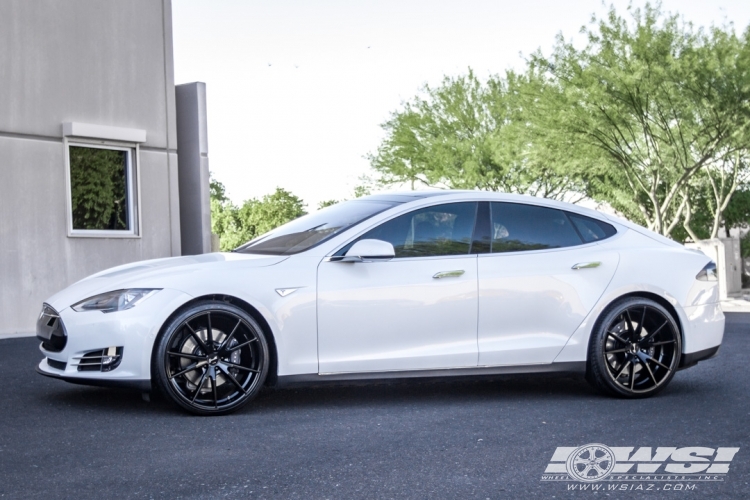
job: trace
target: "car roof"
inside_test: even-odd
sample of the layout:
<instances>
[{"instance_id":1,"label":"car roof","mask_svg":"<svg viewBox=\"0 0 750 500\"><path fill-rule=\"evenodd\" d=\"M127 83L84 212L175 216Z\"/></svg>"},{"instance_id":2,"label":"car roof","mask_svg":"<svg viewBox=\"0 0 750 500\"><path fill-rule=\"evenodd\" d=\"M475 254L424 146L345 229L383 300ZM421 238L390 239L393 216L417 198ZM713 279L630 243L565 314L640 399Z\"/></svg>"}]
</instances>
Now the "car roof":
<instances>
[{"instance_id":1,"label":"car roof","mask_svg":"<svg viewBox=\"0 0 750 500\"><path fill-rule=\"evenodd\" d=\"M413 191L388 193L364 196L357 200L370 201L384 201L389 202L404 203L416 200L430 197L460 193L471 193L472 191L442 190L438 191Z\"/></svg>"},{"instance_id":2,"label":"car roof","mask_svg":"<svg viewBox=\"0 0 750 500\"><path fill-rule=\"evenodd\" d=\"M481 201L499 201L532 204L564 210L604 220L610 219L607 215L598 211L578 205L546 198L518 194L473 190L447 190L440 190L410 191L387 193L366 196L357 199L365 201L384 201L402 204L428 198L445 198L447 202L454 198L467 199Z\"/></svg>"}]
</instances>

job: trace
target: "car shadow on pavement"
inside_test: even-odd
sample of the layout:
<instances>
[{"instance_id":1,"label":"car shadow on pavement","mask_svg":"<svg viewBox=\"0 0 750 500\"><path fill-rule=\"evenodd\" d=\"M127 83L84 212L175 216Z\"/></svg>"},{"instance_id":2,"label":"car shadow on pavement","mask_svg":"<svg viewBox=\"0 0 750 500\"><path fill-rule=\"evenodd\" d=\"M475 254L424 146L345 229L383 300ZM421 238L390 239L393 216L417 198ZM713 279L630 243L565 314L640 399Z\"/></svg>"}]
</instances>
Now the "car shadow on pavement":
<instances>
[{"instance_id":1,"label":"car shadow on pavement","mask_svg":"<svg viewBox=\"0 0 750 500\"><path fill-rule=\"evenodd\" d=\"M292 409L351 409L365 407L401 407L405 405L431 406L436 405L457 405L482 403L501 404L544 402L554 403L579 399L582 403L597 400L619 401L598 393L585 381L582 375L558 374L529 374L473 378L447 378L323 383L263 389L256 399L237 413L242 414L268 415ZM188 415L156 392L151 393L149 402L144 401L140 392L121 389L71 386L65 389L61 388L46 396L47 404L72 408L80 411L128 414ZM695 396L697 392L712 391L711 383L700 380L679 380L678 376L656 399L671 398L689 393Z\"/></svg>"},{"instance_id":2,"label":"car shadow on pavement","mask_svg":"<svg viewBox=\"0 0 750 500\"><path fill-rule=\"evenodd\" d=\"M554 404L558 402L576 400L588 403L594 401L628 402L628 400L604 395L598 392L587 383L582 374L526 374L471 378L444 378L346 383L331 383L282 388L271 388L264 391L244 411L272 411L295 408L313 409L319 407L347 408L361 406L402 406L406 404L426 406L452 404L475 404L485 402L492 404L528 403L533 402ZM715 390L712 380L680 377L679 373L666 389L653 398L648 398L641 401L680 397L689 394L695 397Z\"/></svg>"},{"instance_id":3,"label":"car shadow on pavement","mask_svg":"<svg viewBox=\"0 0 750 500\"><path fill-rule=\"evenodd\" d=\"M239 413L266 413L293 408L340 408L366 406L400 406L404 403L426 405L434 403L445 404L457 404L481 401L502 401L599 397L580 375L529 374L522 376L499 376L475 378L447 378L317 383L276 388L272 387L264 388L255 400L242 409ZM157 392L152 392L148 402L144 401L140 392L131 390L70 385L60 385L55 391L45 395L45 402L50 405L88 411L116 412L120 414L150 412L186 415Z\"/></svg>"}]
</instances>

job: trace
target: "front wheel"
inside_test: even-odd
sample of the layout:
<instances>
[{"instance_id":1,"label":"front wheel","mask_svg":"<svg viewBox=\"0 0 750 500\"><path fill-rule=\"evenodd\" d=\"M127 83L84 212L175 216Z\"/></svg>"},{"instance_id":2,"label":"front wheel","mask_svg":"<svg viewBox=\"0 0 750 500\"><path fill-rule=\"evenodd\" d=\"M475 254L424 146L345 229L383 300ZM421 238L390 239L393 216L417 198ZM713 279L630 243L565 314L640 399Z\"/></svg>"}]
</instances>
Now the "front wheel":
<instances>
[{"instance_id":1,"label":"front wheel","mask_svg":"<svg viewBox=\"0 0 750 500\"><path fill-rule=\"evenodd\" d=\"M263 331L256 321L242 309L224 302L206 301L197 304L184 311L168 323L158 338L155 347L153 370L153 377L161 391L172 401L192 413L200 415L219 415L233 412L248 403L260 390L267 375L269 363L269 351Z\"/></svg>"},{"instance_id":2,"label":"front wheel","mask_svg":"<svg viewBox=\"0 0 750 500\"><path fill-rule=\"evenodd\" d=\"M654 395L664 388L672 378L679 365L682 350L680 333L675 319L664 307L652 300L637 297L624 299L616 303L607 310L592 335L588 354L587 377L594 387L606 393L628 398L640 398Z\"/></svg>"}]
</instances>

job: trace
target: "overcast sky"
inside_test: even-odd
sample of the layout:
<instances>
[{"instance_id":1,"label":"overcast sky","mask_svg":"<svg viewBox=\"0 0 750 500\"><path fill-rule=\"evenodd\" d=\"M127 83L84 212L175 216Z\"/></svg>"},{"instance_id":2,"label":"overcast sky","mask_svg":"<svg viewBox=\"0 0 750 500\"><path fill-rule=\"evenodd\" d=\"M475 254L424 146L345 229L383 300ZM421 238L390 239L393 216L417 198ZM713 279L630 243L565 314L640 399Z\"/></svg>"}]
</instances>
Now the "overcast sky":
<instances>
[{"instance_id":1,"label":"overcast sky","mask_svg":"<svg viewBox=\"0 0 750 500\"><path fill-rule=\"evenodd\" d=\"M411 99L424 84L438 84L444 75L460 75L472 67L481 78L523 65L521 54L528 54L539 48L549 52L559 31L569 38L577 38L581 26L588 23L593 13L602 14L607 10L599 0L544 1L434 0L320 1L172 0L176 83L199 81L207 83L209 162L213 175L225 184L234 202L271 193L278 185L303 198L312 211L321 200L350 198L359 176L370 171L365 155L375 152L384 135L380 126L403 101ZM740 31L750 23L750 0L686 1L663 1L663 10L679 12L696 25L722 24L731 20ZM624 14L628 1L615 1L615 6Z\"/></svg>"}]
</instances>

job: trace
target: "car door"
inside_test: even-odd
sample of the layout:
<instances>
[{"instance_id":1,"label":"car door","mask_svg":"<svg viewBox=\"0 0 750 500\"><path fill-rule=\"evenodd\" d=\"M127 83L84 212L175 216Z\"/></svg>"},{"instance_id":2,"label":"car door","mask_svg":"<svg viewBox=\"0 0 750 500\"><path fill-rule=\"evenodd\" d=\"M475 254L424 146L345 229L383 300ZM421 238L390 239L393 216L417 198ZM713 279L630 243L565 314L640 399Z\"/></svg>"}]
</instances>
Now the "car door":
<instances>
[{"instance_id":1,"label":"car door","mask_svg":"<svg viewBox=\"0 0 750 500\"><path fill-rule=\"evenodd\" d=\"M396 257L388 261L351 263L325 260L318 267L318 320L319 372L324 373L438 369L442 368L473 367L477 365L477 257L471 253L472 237L475 225L477 202L445 204L419 209L392 219L364 234L358 239L379 239L393 244Z\"/></svg>"},{"instance_id":2,"label":"car door","mask_svg":"<svg viewBox=\"0 0 750 500\"><path fill-rule=\"evenodd\" d=\"M595 242L615 234L615 228L601 221L551 208L527 204L492 202L490 217L489 252L478 256L479 292L478 329L479 365L485 366L551 363L600 298L613 276L619 261L618 253L603 248Z\"/></svg>"}]
</instances>

